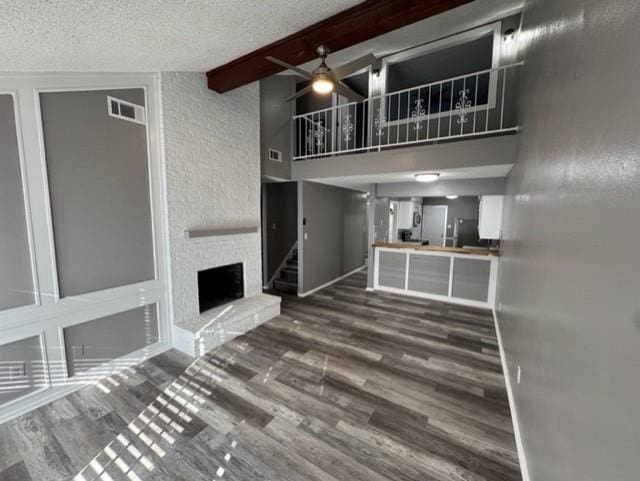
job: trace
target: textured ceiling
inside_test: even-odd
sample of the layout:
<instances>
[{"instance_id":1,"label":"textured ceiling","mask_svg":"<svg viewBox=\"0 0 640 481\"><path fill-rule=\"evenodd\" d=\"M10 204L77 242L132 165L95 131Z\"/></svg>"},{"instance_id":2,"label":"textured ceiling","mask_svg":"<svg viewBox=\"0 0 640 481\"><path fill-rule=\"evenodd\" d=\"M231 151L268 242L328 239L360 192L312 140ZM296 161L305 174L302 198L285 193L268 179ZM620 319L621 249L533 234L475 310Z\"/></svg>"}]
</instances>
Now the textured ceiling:
<instances>
[{"instance_id":1,"label":"textured ceiling","mask_svg":"<svg viewBox=\"0 0 640 481\"><path fill-rule=\"evenodd\" d=\"M0 7L0 71L115 71L206 71L295 32L360 2L355 0L145 0L2 0Z\"/></svg>"}]
</instances>

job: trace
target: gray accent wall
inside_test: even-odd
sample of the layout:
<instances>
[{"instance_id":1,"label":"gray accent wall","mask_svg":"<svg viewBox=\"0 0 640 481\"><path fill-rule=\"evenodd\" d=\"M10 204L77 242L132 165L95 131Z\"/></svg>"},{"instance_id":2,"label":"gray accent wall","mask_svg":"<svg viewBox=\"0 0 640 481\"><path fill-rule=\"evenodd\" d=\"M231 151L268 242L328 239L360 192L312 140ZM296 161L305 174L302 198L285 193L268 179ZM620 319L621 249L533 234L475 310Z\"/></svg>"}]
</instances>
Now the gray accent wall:
<instances>
[{"instance_id":1,"label":"gray accent wall","mask_svg":"<svg viewBox=\"0 0 640 481\"><path fill-rule=\"evenodd\" d=\"M57 263L58 280L61 298L154 279L154 266L146 130L144 125L108 116L107 95L141 105L145 104L144 89L41 93L40 99Z\"/></svg>"},{"instance_id":2,"label":"gray accent wall","mask_svg":"<svg viewBox=\"0 0 640 481\"><path fill-rule=\"evenodd\" d=\"M542 0L526 2L523 25L524 65L519 104L520 133L517 163L508 178L505 206L499 296L502 308L498 314L531 481L640 480L639 441L640 369L640 257L638 253L640 193L640 96L636 95L640 74L637 49L640 44L640 6L637 1L605 2L601 0ZM517 366L521 366L521 383L517 384Z\"/></svg>"},{"instance_id":3,"label":"gray accent wall","mask_svg":"<svg viewBox=\"0 0 640 481\"><path fill-rule=\"evenodd\" d=\"M299 291L304 293L316 288L364 265L367 251L367 199L364 193L342 188L306 181L301 183L300 195L302 208L301 216L305 223L301 230L303 248L300 253L303 266Z\"/></svg>"},{"instance_id":4,"label":"gray accent wall","mask_svg":"<svg viewBox=\"0 0 640 481\"><path fill-rule=\"evenodd\" d=\"M24 197L13 99L12 95L0 95L0 310L32 304L34 300L33 274L31 264Z\"/></svg>"},{"instance_id":5,"label":"gray accent wall","mask_svg":"<svg viewBox=\"0 0 640 481\"><path fill-rule=\"evenodd\" d=\"M46 385L46 368L39 336L33 336L0 346L0 406L40 389Z\"/></svg>"},{"instance_id":6,"label":"gray accent wall","mask_svg":"<svg viewBox=\"0 0 640 481\"><path fill-rule=\"evenodd\" d=\"M269 183L263 184L265 195L263 208L266 216L265 220L266 254L265 276L264 283L268 282L277 270L298 239L297 225L298 221L297 210L297 182L283 182L281 183Z\"/></svg>"},{"instance_id":7,"label":"gray accent wall","mask_svg":"<svg viewBox=\"0 0 640 481\"><path fill-rule=\"evenodd\" d=\"M430 205L447 205L447 227L446 236L450 238L454 235L455 218L466 219L473 219L478 220L479 216L479 197L475 196L469 196L467 197L460 197L457 199L448 199L445 197L431 197L423 198L422 203L423 206Z\"/></svg>"},{"instance_id":8,"label":"gray accent wall","mask_svg":"<svg viewBox=\"0 0 640 481\"><path fill-rule=\"evenodd\" d=\"M65 348L69 377L77 374L129 353L158 342L158 321L156 304L141 307L72 326L64 329Z\"/></svg>"},{"instance_id":9,"label":"gray accent wall","mask_svg":"<svg viewBox=\"0 0 640 481\"><path fill-rule=\"evenodd\" d=\"M292 149L292 118L295 108L295 103L285 101L295 90L295 78L290 76L280 76L276 75L260 81L260 145L262 172L262 177L273 177L283 179L289 179L291 175ZM270 160L268 154L270 148L280 151L282 155L282 162Z\"/></svg>"}]
</instances>

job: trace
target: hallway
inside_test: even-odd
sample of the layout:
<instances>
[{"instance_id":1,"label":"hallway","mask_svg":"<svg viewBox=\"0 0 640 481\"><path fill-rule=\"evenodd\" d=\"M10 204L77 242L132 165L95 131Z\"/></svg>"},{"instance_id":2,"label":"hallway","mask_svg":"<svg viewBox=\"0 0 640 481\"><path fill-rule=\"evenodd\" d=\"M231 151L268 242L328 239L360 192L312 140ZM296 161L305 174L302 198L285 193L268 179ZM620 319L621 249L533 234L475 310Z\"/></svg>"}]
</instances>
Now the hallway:
<instances>
[{"instance_id":1,"label":"hallway","mask_svg":"<svg viewBox=\"0 0 640 481\"><path fill-rule=\"evenodd\" d=\"M196 360L193 364L176 351L170 351L0 426L0 480L210 480L300 480L330 481L437 480L496 481L521 479L491 312L364 290L366 273L362 271L307 298L283 297L282 315Z\"/></svg>"}]
</instances>

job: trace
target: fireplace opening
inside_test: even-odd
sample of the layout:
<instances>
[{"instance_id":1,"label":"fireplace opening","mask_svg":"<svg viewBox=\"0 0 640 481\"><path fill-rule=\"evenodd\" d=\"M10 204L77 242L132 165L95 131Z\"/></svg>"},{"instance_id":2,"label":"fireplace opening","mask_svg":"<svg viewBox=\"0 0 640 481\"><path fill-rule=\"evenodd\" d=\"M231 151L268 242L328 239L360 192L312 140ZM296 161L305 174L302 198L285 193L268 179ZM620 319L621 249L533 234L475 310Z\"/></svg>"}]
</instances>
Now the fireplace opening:
<instances>
[{"instance_id":1,"label":"fireplace opening","mask_svg":"<svg viewBox=\"0 0 640 481\"><path fill-rule=\"evenodd\" d=\"M244 293L243 270L242 263L238 263L212 268L198 272L198 294L200 313L240 298L244 297Z\"/></svg>"}]
</instances>

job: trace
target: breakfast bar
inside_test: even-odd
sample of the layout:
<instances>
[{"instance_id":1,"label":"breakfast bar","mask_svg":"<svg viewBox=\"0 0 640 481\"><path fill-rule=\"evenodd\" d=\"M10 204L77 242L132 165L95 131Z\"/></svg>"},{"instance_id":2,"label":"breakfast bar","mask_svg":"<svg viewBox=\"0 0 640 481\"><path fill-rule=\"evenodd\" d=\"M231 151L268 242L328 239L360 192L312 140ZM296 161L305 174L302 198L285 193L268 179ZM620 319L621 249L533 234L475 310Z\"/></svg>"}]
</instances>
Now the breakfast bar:
<instances>
[{"instance_id":1,"label":"breakfast bar","mask_svg":"<svg viewBox=\"0 0 640 481\"><path fill-rule=\"evenodd\" d=\"M461 248L423 245L419 243L404 242L406 243L374 243L374 290L384 291L477 307L494 308L499 257L499 251L483 248Z\"/></svg>"}]
</instances>

